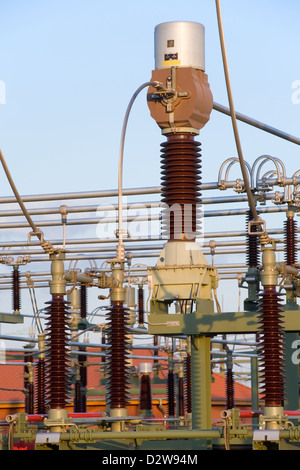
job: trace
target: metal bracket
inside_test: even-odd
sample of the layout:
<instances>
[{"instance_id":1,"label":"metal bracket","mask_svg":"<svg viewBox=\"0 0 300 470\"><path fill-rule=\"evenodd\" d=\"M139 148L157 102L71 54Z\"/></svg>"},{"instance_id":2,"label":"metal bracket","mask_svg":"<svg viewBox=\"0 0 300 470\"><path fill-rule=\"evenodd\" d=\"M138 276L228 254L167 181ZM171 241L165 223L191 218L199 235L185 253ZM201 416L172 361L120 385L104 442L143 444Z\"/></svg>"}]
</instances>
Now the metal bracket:
<instances>
[{"instance_id":1,"label":"metal bracket","mask_svg":"<svg viewBox=\"0 0 300 470\"><path fill-rule=\"evenodd\" d=\"M248 226L248 235L256 236L260 235L264 235L266 232L266 223L264 220L260 219L256 221L254 220L249 221ZM261 229L255 232L251 232L251 228L252 226L256 226L257 227ZM263 229L260 228L263 227Z\"/></svg>"}]
</instances>

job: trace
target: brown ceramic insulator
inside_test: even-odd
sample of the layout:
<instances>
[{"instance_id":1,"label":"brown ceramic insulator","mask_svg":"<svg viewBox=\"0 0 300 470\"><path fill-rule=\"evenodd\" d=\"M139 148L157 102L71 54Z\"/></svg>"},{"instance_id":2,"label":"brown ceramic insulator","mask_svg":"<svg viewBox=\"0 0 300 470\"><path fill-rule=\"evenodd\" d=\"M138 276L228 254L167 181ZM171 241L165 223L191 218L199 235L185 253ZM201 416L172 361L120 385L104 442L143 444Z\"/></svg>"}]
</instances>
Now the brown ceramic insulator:
<instances>
[{"instance_id":1,"label":"brown ceramic insulator","mask_svg":"<svg viewBox=\"0 0 300 470\"><path fill-rule=\"evenodd\" d=\"M158 345L158 336L156 335L154 335L153 340L153 344L156 348ZM154 359L154 370L155 368L158 372L157 365L158 367L158 360L156 359ZM154 349L153 356L156 357L158 356L158 350L156 349Z\"/></svg>"},{"instance_id":2,"label":"brown ceramic insulator","mask_svg":"<svg viewBox=\"0 0 300 470\"><path fill-rule=\"evenodd\" d=\"M297 223L293 217L287 217L287 218L284 223L284 228L285 250L285 260L287 264L288 265L292 266L293 265L297 262L297 244L296 239L297 231L296 233L297 227Z\"/></svg>"},{"instance_id":3,"label":"brown ceramic insulator","mask_svg":"<svg viewBox=\"0 0 300 470\"><path fill-rule=\"evenodd\" d=\"M266 286L263 292L260 296L261 299L259 309L259 336L260 344L258 349L261 358L262 372L261 380L262 380L262 391L266 406L283 406L285 394L284 359L284 338L282 308L280 302L280 296L277 292L275 286Z\"/></svg>"},{"instance_id":4,"label":"brown ceramic insulator","mask_svg":"<svg viewBox=\"0 0 300 470\"><path fill-rule=\"evenodd\" d=\"M80 291L80 312L81 318L85 319L87 316L87 288L85 284L81 284Z\"/></svg>"},{"instance_id":5,"label":"brown ceramic insulator","mask_svg":"<svg viewBox=\"0 0 300 470\"><path fill-rule=\"evenodd\" d=\"M87 386L87 355L83 354L81 354L78 361L79 365L80 381L80 410L77 411L86 412L86 395L84 392ZM82 351L86 351L86 347L80 347L79 350Z\"/></svg>"},{"instance_id":6,"label":"brown ceramic insulator","mask_svg":"<svg viewBox=\"0 0 300 470\"><path fill-rule=\"evenodd\" d=\"M185 397L186 409L187 413L191 413L192 411L191 384L191 355L189 354L188 353L185 359L185 369L184 367L185 373Z\"/></svg>"},{"instance_id":7,"label":"brown ceramic insulator","mask_svg":"<svg viewBox=\"0 0 300 470\"><path fill-rule=\"evenodd\" d=\"M226 407L228 410L234 408L235 406L234 387L234 377L232 369L227 369L226 376Z\"/></svg>"},{"instance_id":8,"label":"brown ceramic insulator","mask_svg":"<svg viewBox=\"0 0 300 470\"><path fill-rule=\"evenodd\" d=\"M152 408L152 404L151 383L151 379L149 374L142 374L140 382L140 410L146 410L150 411Z\"/></svg>"},{"instance_id":9,"label":"brown ceramic insulator","mask_svg":"<svg viewBox=\"0 0 300 470\"><path fill-rule=\"evenodd\" d=\"M180 417L184 416L184 381L182 377L181 376L178 380L178 414Z\"/></svg>"},{"instance_id":10,"label":"brown ceramic insulator","mask_svg":"<svg viewBox=\"0 0 300 470\"><path fill-rule=\"evenodd\" d=\"M109 404L111 409L120 408L125 408L128 402L129 364L127 357L129 353L128 330L128 311L123 306L123 302L112 302L112 306L108 310L108 331L107 338L108 342L107 355L107 374L108 388L107 386L108 397L107 401Z\"/></svg>"},{"instance_id":11,"label":"brown ceramic insulator","mask_svg":"<svg viewBox=\"0 0 300 470\"><path fill-rule=\"evenodd\" d=\"M36 368L35 392L36 412L38 414L46 414L47 410L45 398L45 360L41 358L39 358Z\"/></svg>"},{"instance_id":12,"label":"brown ceramic insulator","mask_svg":"<svg viewBox=\"0 0 300 470\"><path fill-rule=\"evenodd\" d=\"M46 314L49 319L46 325L47 336L46 337L46 385L47 405L50 409L65 408L69 402L70 388L70 379L69 354L67 344L69 340L67 303L61 295L53 295L51 301L47 302L49 306L46 310Z\"/></svg>"},{"instance_id":13,"label":"brown ceramic insulator","mask_svg":"<svg viewBox=\"0 0 300 470\"><path fill-rule=\"evenodd\" d=\"M82 386L81 381L77 380L75 383L74 392L74 411L75 413L79 412L83 412L82 407Z\"/></svg>"},{"instance_id":14,"label":"brown ceramic insulator","mask_svg":"<svg viewBox=\"0 0 300 470\"><path fill-rule=\"evenodd\" d=\"M34 384L32 383L28 383L26 387L26 391L25 408L25 412L29 414L33 414L34 412Z\"/></svg>"},{"instance_id":15,"label":"brown ceramic insulator","mask_svg":"<svg viewBox=\"0 0 300 470\"><path fill-rule=\"evenodd\" d=\"M33 382L29 382L28 377L29 371L29 367L25 364L24 371L24 387L26 391L25 400L25 412L31 415L34 411L34 386ZM26 362L33 363L33 356L34 355L25 353L24 360Z\"/></svg>"},{"instance_id":16,"label":"brown ceramic insulator","mask_svg":"<svg viewBox=\"0 0 300 470\"><path fill-rule=\"evenodd\" d=\"M247 251L246 261L248 267L257 267L259 264L259 257L260 251L259 246L259 236L251 235L248 234L248 223L253 220L253 216L250 208L246 216L246 231L247 235L246 239ZM252 225L251 228L251 233L254 233L258 231L258 229L257 225Z\"/></svg>"},{"instance_id":17,"label":"brown ceramic insulator","mask_svg":"<svg viewBox=\"0 0 300 470\"><path fill-rule=\"evenodd\" d=\"M199 151L200 144L194 140L193 135L179 133L169 135L166 142L162 144L162 163L161 167L162 193L162 201L163 205L162 216L162 225L163 235L170 240L186 240L193 241L200 233L200 213L201 195L199 191L200 187L201 163Z\"/></svg>"},{"instance_id":18,"label":"brown ceramic insulator","mask_svg":"<svg viewBox=\"0 0 300 470\"><path fill-rule=\"evenodd\" d=\"M78 411L85 412L86 410L86 396L82 389L87 386L87 365L86 367L87 359L87 355L80 355L78 360L79 364L80 372L80 381L81 385L79 389L78 388L78 393L80 393L80 399L76 406L80 408ZM80 315L82 319L86 319L87 315L87 287L85 284L81 284L80 289ZM86 351L86 347L80 347L80 351Z\"/></svg>"},{"instance_id":19,"label":"brown ceramic insulator","mask_svg":"<svg viewBox=\"0 0 300 470\"><path fill-rule=\"evenodd\" d=\"M138 319L139 325L143 325L144 323L144 290L142 285L139 285L138 288Z\"/></svg>"},{"instance_id":20,"label":"brown ceramic insulator","mask_svg":"<svg viewBox=\"0 0 300 470\"><path fill-rule=\"evenodd\" d=\"M12 277L12 283L13 311L20 311L20 282L19 269L16 265L13 270Z\"/></svg>"},{"instance_id":21,"label":"brown ceramic insulator","mask_svg":"<svg viewBox=\"0 0 300 470\"><path fill-rule=\"evenodd\" d=\"M171 416L175 416L175 375L173 371L168 371L167 389L168 399L168 415Z\"/></svg>"},{"instance_id":22,"label":"brown ceramic insulator","mask_svg":"<svg viewBox=\"0 0 300 470\"><path fill-rule=\"evenodd\" d=\"M101 341L104 346L106 343L106 337L104 333L103 332ZM101 357L101 362L106 362L106 355L102 356ZM106 353L106 347L103 347L102 350L102 352Z\"/></svg>"}]
</instances>

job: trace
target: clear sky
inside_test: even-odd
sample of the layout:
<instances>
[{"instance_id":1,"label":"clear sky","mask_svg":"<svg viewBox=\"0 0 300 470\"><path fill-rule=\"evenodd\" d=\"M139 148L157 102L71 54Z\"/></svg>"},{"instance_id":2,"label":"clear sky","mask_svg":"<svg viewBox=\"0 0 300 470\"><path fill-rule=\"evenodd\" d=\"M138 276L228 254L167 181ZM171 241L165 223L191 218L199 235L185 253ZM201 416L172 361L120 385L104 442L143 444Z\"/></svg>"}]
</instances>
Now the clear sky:
<instances>
[{"instance_id":1,"label":"clear sky","mask_svg":"<svg viewBox=\"0 0 300 470\"><path fill-rule=\"evenodd\" d=\"M6 104L0 105L0 145L21 194L27 194L93 190L117 187L117 173L119 146L122 123L127 105L134 91L143 83L149 80L154 66L154 27L163 21L188 20L203 23L206 29L206 69L215 101L228 106L220 49L214 0L194 0L152 3L138 1L64 0L11 0L0 2L0 79L6 85ZM300 105L292 103L292 84L300 79L299 60L299 21L300 5L297 0L253 0L249 1L225 0L221 2L225 37L233 92L236 110L295 135L299 133ZM130 117L125 146L124 187L150 186L159 184L159 145L164 139L149 114L144 91L137 100ZM202 143L203 181L216 181L218 166L228 157L237 155L229 118L213 111L209 124L202 131L199 139ZM298 147L240 124L241 137L245 159L252 163L259 155L265 153L285 159L291 172L295 169L298 153ZM1 193L6 196L10 191L0 170Z\"/></svg>"},{"instance_id":2,"label":"clear sky","mask_svg":"<svg viewBox=\"0 0 300 470\"><path fill-rule=\"evenodd\" d=\"M206 32L206 70L215 102L228 106L221 55L214 0L193 0L165 2L78 0L1 0L0 5L0 106L0 146L19 191L22 195L77 191L88 191L117 188L119 146L124 115L131 96L140 85L150 79L154 63L154 29L157 24L167 21L195 21L204 24ZM300 105L299 28L300 4L299 0L222 0L221 6L232 88L236 110L299 137ZM164 140L157 125L150 116L146 102L146 91L142 91L131 112L126 136L124 160L124 188L160 185L160 145ZM228 117L213 111L210 120L199 136L202 146L203 182L217 181L219 167L224 160L237 155L230 121ZM245 160L251 164L263 153L283 160L289 176L299 169L299 147L241 123L238 123ZM0 197L13 194L0 167Z\"/></svg>"}]
</instances>

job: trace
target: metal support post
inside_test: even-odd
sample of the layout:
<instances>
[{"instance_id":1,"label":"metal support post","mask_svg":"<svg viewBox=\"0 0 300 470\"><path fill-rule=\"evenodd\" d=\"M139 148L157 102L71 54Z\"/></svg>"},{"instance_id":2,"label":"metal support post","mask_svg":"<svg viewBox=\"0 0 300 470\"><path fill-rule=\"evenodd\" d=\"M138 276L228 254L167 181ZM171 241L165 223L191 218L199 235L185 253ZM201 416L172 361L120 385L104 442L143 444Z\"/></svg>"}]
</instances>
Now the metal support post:
<instances>
[{"instance_id":1,"label":"metal support post","mask_svg":"<svg viewBox=\"0 0 300 470\"><path fill-rule=\"evenodd\" d=\"M192 430L203 429L211 429L211 387L210 350L210 337L202 335L200 336L192 336L191 341L191 365L192 387ZM195 442L195 448L208 449L208 443L206 439Z\"/></svg>"}]
</instances>

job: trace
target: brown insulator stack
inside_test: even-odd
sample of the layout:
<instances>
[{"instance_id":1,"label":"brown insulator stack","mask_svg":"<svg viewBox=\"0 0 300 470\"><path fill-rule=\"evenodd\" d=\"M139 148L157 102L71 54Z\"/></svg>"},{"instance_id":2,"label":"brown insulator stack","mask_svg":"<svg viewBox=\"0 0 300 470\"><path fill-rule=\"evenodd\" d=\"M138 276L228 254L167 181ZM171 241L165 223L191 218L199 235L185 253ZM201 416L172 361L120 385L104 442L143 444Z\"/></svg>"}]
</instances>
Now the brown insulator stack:
<instances>
[{"instance_id":1,"label":"brown insulator stack","mask_svg":"<svg viewBox=\"0 0 300 470\"><path fill-rule=\"evenodd\" d=\"M297 261L297 244L296 240L297 230L297 223L292 215L288 214L287 218L284 223L284 228L285 250L285 260L288 266L293 266Z\"/></svg>"},{"instance_id":2,"label":"brown insulator stack","mask_svg":"<svg viewBox=\"0 0 300 470\"><path fill-rule=\"evenodd\" d=\"M33 414L34 412L34 387L33 380L29 380L30 374L29 366L25 365L24 370L24 387L26 391L25 400L25 412L29 414ZM33 356L34 355L25 353L24 360L26 362L33 364Z\"/></svg>"},{"instance_id":3,"label":"brown insulator stack","mask_svg":"<svg viewBox=\"0 0 300 470\"><path fill-rule=\"evenodd\" d=\"M196 237L200 234L199 210L201 202L199 189L201 170L201 163L199 151L200 144L194 140L194 136L190 134L179 133L168 135L167 142L162 144L162 201L163 205L162 218L162 225L163 235L170 240L194 241Z\"/></svg>"},{"instance_id":4,"label":"brown insulator stack","mask_svg":"<svg viewBox=\"0 0 300 470\"><path fill-rule=\"evenodd\" d=\"M46 303L50 306L45 310L48 317L48 321L45 328L47 332L46 341L46 384L47 406L52 409L64 409L69 402L70 388L69 353L67 344L69 339L68 326L68 315L67 304L62 295L52 295L52 300Z\"/></svg>"},{"instance_id":5,"label":"brown insulator stack","mask_svg":"<svg viewBox=\"0 0 300 470\"><path fill-rule=\"evenodd\" d=\"M141 411L142 410L151 411L152 407L152 403L151 384L151 379L149 374L143 374L141 375L140 386L140 402L139 406Z\"/></svg>"},{"instance_id":6,"label":"brown insulator stack","mask_svg":"<svg viewBox=\"0 0 300 470\"><path fill-rule=\"evenodd\" d=\"M178 380L178 413L179 417L183 417L184 415L184 410L185 406L184 401L184 382L183 377L179 377Z\"/></svg>"},{"instance_id":7,"label":"brown insulator stack","mask_svg":"<svg viewBox=\"0 0 300 470\"><path fill-rule=\"evenodd\" d=\"M20 283L19 268L18 266L14 266L12 276L12 283L13 311L15 312L19 312L20 310Z\"/></svg>"},{"instance_id":8,"label":"brown insulator stack","mask_svg":"<svg viewBox=\"0 0 300 470\"><path fill-rule=\"evenodd\" d=\"M168 415L171 416L175 416L175 375L173 371L169 370L168 373L167 389L168 397Z\"/></svg>"},{"instance_id":9,"label":"brown insulator stack","mask_svg":"<svg viewBox=\"0 0 300 470\"><path fill-rule=\"evenodd\" d=\"M80 395L78 398L77 403L78 407L78 411L82 412L86 412L86 398L87 376L87 355L81 354L78 360L80 377L79 384L77 384L77 391ZM86 319L87 315L87 288L85 284L81 284L80 293L80 314L82 319ZM85 352L86 350L85 346L80 346L79 349L81 352Z\"/></svg>"},{"instance_id":10,"label":"brown insulator stack","mask_svg":"<svg viewBox=\"0 0 300 470\"><path fill-rule=\"evenodd\" d=\"M284 338L282 308L280 302L280 296L277 292L275 286L265 286L263 292L260 296L261 300L259 310L259 336L260 344L258 349L261 357L263 371L262 378L263 387L262 391L266 406L275 406L282 407L284 402L285 392L284 361Z\"/></svg>"},{"instance_id":11,"label":"brown insulator stack","mask_svg":"<svg viewBox=\"0 0 300 470\"><path fill-rule=\"evenodd\" d=\"M253 215L251 209L249 209L246 218L246 231L247 235L246 240L247 249L246 262L248 267L255 268L259 265L260 247L259 239L259 235L255 236L256 235L248 235L248 226L249 222L253 220ZM250 233L254 233L258 231L258 225L252 225L250 229Z\"/></svg>"},{"instance_id":12,"label":"brown insulator stack","mask_svg":"<svg viewBox=\"0 0 300 470\"><path fill-rule=\"evenodd\" d=\"M82 401L82 389L81 391L82 385L80 380L76 380L75 384L74 397L74 412L83 412Z\"/></svg>"},{"instance_id":13,"label":"brown insulator stack","mask_svg":"<svg viewBox=\"0 0 300 470\"><path fill-rule=\"evenodd\" d=\"M143 287L144 286L140 285L138 287L138 322L140 326L144 325L144 292Z\"/></svg>"},{"instance_id":14,"label":"brown insulator stack","mask_svg":"<svg viewBox=\"0 0 300 470\"><path fill-rule=\"evenodd\" d=\"M129 363L126 356L129 354L128 327L128 311L123 307L123 302L115 301L108 310L108 332L107 336L109 345L107 351L107 360L108 364L107 369L107 377L108 385L107 389L108 393L108 402L111 409L120 408L126 408L128 401Z\"/></svg>"},{"instance_id":15,"label":"brown insulator stack","mask_svg":"<svg viewBox=\"0 0 300 470\"><path fill-rule=\"evenodd\" d=\"M185 373L185 396L186 412L191 414L192 410L192 406L191 385L191 355L187 353L185 360L185 369L184 367Z\"/></svg>"},{"instance_id":16,"label":"brown insulator stack","mask_svg":"<svg viewBox=\"0 0 300 470\"><path fill-rule=\"evenodd\" d=\"M36 409L36 413L39 414L46 414L47 410L45 398L45 359L39 357L36 368L35 392Z\"/></svg>"},{"instance_id":17,"label":"brown insulator stack","mask_svg":"<svg viewBox=\"0 0 300 470\"><path fill-rule=\"evenodd\" d=\"M104 354L104 356L101 356L101 362L104 363L106 362L106 347L104 347L101 349ZM106 343L106 337L104 333L102 333L102 337L101 342L104 346Z\"/></svg>"},{"instance_id":18,"label":"brown insulator stack","mask_svg":"<svg viewBox=\"0 0 300 470\"><path fill-rule=\"evenodd\" d=\"M156 335L154 335L153 340L153 344L156 348L158 345L158 336ZM154 359L154 369L156 369L157 374L158 372L158 360ZM156 349L155 348L153 353L154 357L158 356L158 350Z\"/></svg>"},{"instance_id":19,"label":"brown insulator stack","mask_svg":"<svg viewBox=\"0 0 300 470\"><path fill-rule=\"evenodd\" d=\"M228 410L233 408L235 407L234 388L234 377L232 369L228 368L226 374L226 407Z\"/></svg>"}]
</instances>

